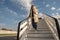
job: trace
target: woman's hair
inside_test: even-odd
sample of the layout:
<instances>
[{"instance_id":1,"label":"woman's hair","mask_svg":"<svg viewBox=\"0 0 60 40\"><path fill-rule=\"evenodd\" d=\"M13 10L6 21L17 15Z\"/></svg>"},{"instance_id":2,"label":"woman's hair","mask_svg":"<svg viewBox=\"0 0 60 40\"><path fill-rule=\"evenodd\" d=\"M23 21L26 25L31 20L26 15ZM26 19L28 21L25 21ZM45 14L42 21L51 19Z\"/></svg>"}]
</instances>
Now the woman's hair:
<instances>
[{"instance_id":1,"label":"woman's hair","mask_svg":"<svg viewBox=\"0 0 60 40\"><path fill-rule=\"evenodd\" d=\"M35 11L34 12L34 14L38 13L38 11L34 5L32 5L31 8L31 10Z\"/></svg>"},{"instance_id":2,"label":"woman's hair","mask_svg":"<svg viewBox=\"0 0 60 40\"><path fill-rule=\"evenodd\" d=\"M32 10L34 7L34 5L32 5L31 8Z\"/></svg>"}]
</instances>

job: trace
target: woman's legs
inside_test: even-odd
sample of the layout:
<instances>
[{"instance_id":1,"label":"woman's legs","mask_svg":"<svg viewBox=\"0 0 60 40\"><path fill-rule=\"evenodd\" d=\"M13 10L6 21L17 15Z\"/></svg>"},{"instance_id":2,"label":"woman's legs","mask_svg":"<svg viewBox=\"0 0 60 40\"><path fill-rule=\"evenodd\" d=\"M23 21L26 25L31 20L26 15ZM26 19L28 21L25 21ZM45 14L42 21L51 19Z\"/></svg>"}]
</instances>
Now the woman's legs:
<instances>
[{"instance_id":1,"label":"woman's legs","mask_svg":"<svg viewBox=\"0 0 60 40\"><path fill-rule=\"evenodd\" d=\"M35 23L32 24L34 29L37 30L37 23L33 22Z\"/></svg>"},{"instance_id":2,"label":"woman's legs","mask_svg":"<svg viewBox=\"0 0 60 40\"><path fill-rule=\"evenodd\" d=\"M37 30L37 23L35 23L35 30Z\"/></svg>"},{"instance_id":3,"label":"woman's legs","mask_svg":"<svg viewBox=\"0 0 60 40\"><path fill-rule=\"evenodd\" d=\"M35 30L37 30L37 22L34 22L34 19L32 19L32 25Z\"/></svg>"}]
</instances>

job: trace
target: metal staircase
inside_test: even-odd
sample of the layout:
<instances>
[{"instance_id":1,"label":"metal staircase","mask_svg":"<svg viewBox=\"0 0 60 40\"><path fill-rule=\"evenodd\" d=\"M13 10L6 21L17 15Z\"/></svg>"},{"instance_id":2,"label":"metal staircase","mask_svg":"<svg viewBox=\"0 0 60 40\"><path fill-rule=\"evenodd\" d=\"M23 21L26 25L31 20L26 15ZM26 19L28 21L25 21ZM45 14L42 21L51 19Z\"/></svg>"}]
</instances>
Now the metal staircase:
<instances>
[{"instance_id":1,"label":"metal staircase","mask_svg":"<svg viewBox=\"0 0 60 40\"><path fill-rule=\"evenodd\" d=\"M33 21L32 20L31 18L33 18L33 15L32 15L34 12L32 10L34 9L29 10L31 11L29 15L27 18L19 22L18 24L18 30L17 30L17 40L60 40L60 29L59 29L59 25L58 22L56 18L54 18L46 14L42 14L42 16L40 15L41 17L39 18L39 22L37 23L37 30L36 30L32 27L33 24L32 24ZM42 18L42 19L41 19Z\"/></svg>"},{"instance_id":2,"label":"metal staircase","mask_svg":"<svg viewBox=\"0 0 60 40\"><path fill-rule=\"evenodd\" d=\"M51 31L44 20L42 19L40 19L38 25L37 23L38 27L37 25L37 30L35 30L34 27L33 29L31 24L29 31L28 29L27 32L26 40L55 40L53 36Z\"/></svg>"},{"instance_id":3,"label":"metal staircase","mask_svg":"<svg viewBox=\"0 0 60 40\"><path fill-rule=\"evenodd\" d=\"M37 30L35 30L32 26L31 21L28 21L31 19L28 18L20 22L19 21L18 27L17 40L60 40L59 35L59 33L57 32L59 32L57 28L58 27L60 26L55 26L57 25L55 20L54 22L54 19L48 16L47 15L45 19L39 19L39 22L37 24Z\"/></svg>"}]
</instances>

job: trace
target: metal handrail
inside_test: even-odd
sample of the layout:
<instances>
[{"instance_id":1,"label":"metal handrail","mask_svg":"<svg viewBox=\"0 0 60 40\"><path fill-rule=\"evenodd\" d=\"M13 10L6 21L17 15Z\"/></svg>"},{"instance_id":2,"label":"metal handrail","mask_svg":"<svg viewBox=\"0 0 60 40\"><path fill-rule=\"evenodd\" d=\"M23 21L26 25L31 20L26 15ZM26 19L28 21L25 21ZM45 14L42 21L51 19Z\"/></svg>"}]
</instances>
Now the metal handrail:
<instances>
[{"instance_id":1,"label":"metal handrail","mask_svg":"<svg viewBox=\"0 0 60 40\"><path fill-rule=\"evenodd\" d=\"M18 23L17 35L17 40L19 40L19 34L21 23L26 20L28 20L29 17L27 17L27 18L23 20Z\"/></svg>"},{"instance_id":2,"label":"metal handrail","mask_svg":"<svg viewBox=\"0 0 60 40\"><path fill-rule=\"evenodd\" d=\"M53 20L54 20L56 25L56 29L54 30L57 30L56 33L57 31L56 35L54 35L54 32L53 34L54 36L59 36L58 37L58 38L57 37L55 38L58 40L58 39L59 37L60 38L59 34L59 30L58 27L59 29L59 25L58 22L56 18L50 16L51 15L43 14L43 16L48 25L53 26L51 25L52 21L51 20ZM55 32L54 31L53 27L51 31L52 31ZM49 21L49 17L52 19L50 20ZM53 22L53 24L54 24L54 23ZM51 30L51 27L50 28ZM57 34L58 34L59 35L57 35Z\"/></svg>"},{"instance_id":3,"label":"metal handrail","mask_svg":"<svg viewBox=\"0 0 60 40\"><path fill-rule=\"evenodd\" d=\"M58 34L60 40L60 33L59 30L60 32L58 20L55 18L47 14L44 14L54 19L55 21Z\"/></svg>"}]
</instances>

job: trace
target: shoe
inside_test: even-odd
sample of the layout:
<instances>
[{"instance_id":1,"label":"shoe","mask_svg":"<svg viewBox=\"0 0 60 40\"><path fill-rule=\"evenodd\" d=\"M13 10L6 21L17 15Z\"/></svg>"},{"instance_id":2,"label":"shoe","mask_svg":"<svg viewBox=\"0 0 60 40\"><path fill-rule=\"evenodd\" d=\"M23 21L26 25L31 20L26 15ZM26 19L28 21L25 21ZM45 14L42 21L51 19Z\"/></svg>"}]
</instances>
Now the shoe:
<instances>
[{"instance_id":1,"label":"shoe","mask_svg":"<svg viewBox=\"0 0 60 40\"><path fill-rule=\"evenodd\" d=\"M37 32L37 30L34 31Z\"/></svg>"}]
</instances>

